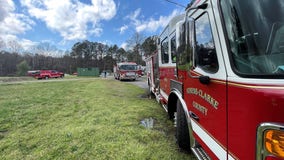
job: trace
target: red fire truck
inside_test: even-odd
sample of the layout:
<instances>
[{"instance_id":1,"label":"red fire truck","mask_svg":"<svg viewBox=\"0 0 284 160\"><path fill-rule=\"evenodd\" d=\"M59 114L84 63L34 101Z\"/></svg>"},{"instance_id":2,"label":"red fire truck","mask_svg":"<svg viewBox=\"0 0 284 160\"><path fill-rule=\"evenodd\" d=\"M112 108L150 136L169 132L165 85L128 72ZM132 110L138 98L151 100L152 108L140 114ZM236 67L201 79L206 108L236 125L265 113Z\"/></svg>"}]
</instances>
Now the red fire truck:
<instances>
[{"instance_id":1,"label":"red fire truck","mask_svg":"<svg viewBox=\"0 0 284 160\"><path fill-rule=\"evenodd\" d=\"M157 53L147 59L149 89L166 110L170 119L174 119L176 126L176 136L178 145L182 148L190 151L199 159L214 159L277 160L284 159L284 26L284 16L275 16L284 14L284 0L278 0L271 1L265 0L248 0L244 1L234 0L195 0L189 5L184 15L180 15L172 19L159 37Z\"/></svg>"},{"instance_id":2,"label":"red fire truck","mask_svg":"<svg viewBox=\"0 0 284 160\"><path fill-rule=\"evenodd\" d=\"M28 74L32 74L30 75L37 79L42 79L57 78L62 78L64 77L64 73L62 72L61 72L54 70L38 70L36 71L28 72Z\"/></svg>"},{"instance_id":3,"label":"red fire truck","mask_svg":"<svg viewBox=\"0 0 284 160\"><path fill-rule=\"evenodd\" d=\"M120 62L122 63L118 63L114 66L113 71L115 79L122 80L133 80L135 81L139 75L138 74L137 64L134 62Z\"/></svg>"}]
</instances>

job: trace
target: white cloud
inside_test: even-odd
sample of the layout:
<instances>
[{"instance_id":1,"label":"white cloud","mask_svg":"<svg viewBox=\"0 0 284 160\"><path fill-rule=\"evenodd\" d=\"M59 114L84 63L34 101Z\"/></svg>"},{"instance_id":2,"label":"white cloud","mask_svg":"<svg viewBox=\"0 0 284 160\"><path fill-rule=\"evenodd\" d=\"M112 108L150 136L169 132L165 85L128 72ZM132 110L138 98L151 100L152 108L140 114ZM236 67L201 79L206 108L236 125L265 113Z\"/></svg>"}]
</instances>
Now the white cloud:
<instances>
[{"instance_id":1,"label":"white cloud","mask_svg":"<svg viewBox=\"0 0 284 160\"><path fill-rule=\"evenodd\" d=\"M62 37L66 40L80 40L85 39L89 36L99 36L102 34L103 30L99 23L103 20L109 20L115 16L116 12L116 6L113 0L92 0L91 4L87 4L83 3L78 0L21 0L22 5L28 8L28 13L32 16L45 22L48 28L56 32L59 32Z\"/></svg>"},{"instance_id":2,"label":"white cloud","mask_svg":"<svg viewBox=\"0 0 284 160\"><path fill-rule=\"evenodd\" d=\"M32 29L32 25L34 25L34 22L28 17L22 14L16 13L15 12L15 6L12 0L0 0L0 35L2 38L24 33L28 30Z\"/></svg>"},{"instance_id":3,"label":"white cloud","mask_svg":"<svg viewBox=\"0 0 284 160\"><path fill-rule=\"evenodd\" d=\"M34 42L30 40L26 39L22 39L20 42L20 43L24 50L28 50L32 48L33 47L37 46L38 44L38 42Z\"/></svg>"},{"instance_id":4,"label":"white cloud","mask_svg":"<svg viewBox=\"0 0 284 160\"><path fill-rule=\"evenodd\" d=\"M121 35L122 34L128 29L128 26L126 25L124 25L118 29Z\"/></svg>"},{"instance_id":5,"label":"white cloud","mask_svg":"<svg viewBox=\"0 0 284 160\"><path fill-rule=\"evenodd\" d=\"M16 10L14 2L11 0L0 0L0 36L2 43L6 44L7 45L12 41L16 42L20 45L25 49L27 44L27 41L19 39L18 39L17 35L22 34L31 29L32 29L32 27L35 23L29 17L24 15L25 14L17 13L16 14Z\"/></svg>"},{"instance_id":6,"label":"white cloud","mask_svg":"<svg viewBox=\"0 0 284 160\"><path fill-rule=\"evenodd\" d=\"M176 16L181 14L182 12L178 10L174 10L170 15L166 16L161 16L157 19L152 18L145 20L141 20L140 21L139 16L141 12L141 9L137 9L135 12L127 16L126 17L126 18L131 20L131 24L134 26L136 31L139 32L144 32L142 31L151 32L155 32L160 28L164 28L172 18Z\"/></svg>"},{"instance_id":7,"label":"white cloud","mask_svg":"<svg viewBox=\"0 0 284 160\"><path fill-rule=\"evenodd\" d=\"M126 18L131 20L132 21L136 24L136 23L140 23L140 21L138 19L141 12L141 8L136 9L133 13L129 14L131 15L126 16Z\"/></svg>"},{"instance_id":8,"label":"white cloud","mask_svg":"<svg viewBox=\"0 0 284 160\"><path fill-rule=\"evenodd\" d=\"M10 13L14 11L12 10L15 10L15 8L14 4L12 0L0 0L0 22L4 20L7 16L9 16Z\"/></svg>"},{"instance_id":9,"label":"white cloud","mask_svg":"<svg viewBox=\"0 0 284 160\"><path fill-rule=\"evenodd\" d=\"M131 26L135 28L135 31L139 33L144 31L152 33L156 32L158 29L163 28L167 25L172 18L183 13L183 12L178 10L174 10L170 15L166 16L161 16L157 19L151 18L144 20L143 21L143 17L145 16L141 15L141 9L139 8L134 11L134 12L130 14L125 17L126 20L130 20L130 24L128 25L124 25L117 30L121 33L121 34ZM125 49L126 50L132 49L131 48L131 46L126 42L125 42L121 44L120 47Z\"/></svg>"}]
</instances>

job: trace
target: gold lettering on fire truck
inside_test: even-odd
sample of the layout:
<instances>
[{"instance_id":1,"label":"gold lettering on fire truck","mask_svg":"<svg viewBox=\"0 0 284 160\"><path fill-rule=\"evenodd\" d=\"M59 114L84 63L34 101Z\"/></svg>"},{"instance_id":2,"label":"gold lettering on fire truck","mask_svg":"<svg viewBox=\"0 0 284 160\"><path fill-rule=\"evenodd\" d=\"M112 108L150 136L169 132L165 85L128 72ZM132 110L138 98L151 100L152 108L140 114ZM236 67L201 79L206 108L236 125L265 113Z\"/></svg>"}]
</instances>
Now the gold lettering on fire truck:
<instances>
[{"instance_id":1,"label":"gold lettering on fire truck","mask_svg":"<svg viewBox=\"0 0 284 160\"><path fill-rule=\"evenodd\" d=\"M196 95L205 100L206 101L216 109L218 109L219 102L209 94L208 95L205 91L204 93L203 90L195 88L187 88L186 90L187 94L191 94Z\"/></svg>"},{"instance_id":2,"label":"gold lettering on fire truck","mask_svg":"<svg viewBox=\"0 0 284 160\"><path fill-rule=\"evenodd\" d=\"M192 103L193 107L197 109L199 111L205 115L207 115L207 110L209 110L205 107L201 105L194 101Z\"/></svg>"}]
</instances>

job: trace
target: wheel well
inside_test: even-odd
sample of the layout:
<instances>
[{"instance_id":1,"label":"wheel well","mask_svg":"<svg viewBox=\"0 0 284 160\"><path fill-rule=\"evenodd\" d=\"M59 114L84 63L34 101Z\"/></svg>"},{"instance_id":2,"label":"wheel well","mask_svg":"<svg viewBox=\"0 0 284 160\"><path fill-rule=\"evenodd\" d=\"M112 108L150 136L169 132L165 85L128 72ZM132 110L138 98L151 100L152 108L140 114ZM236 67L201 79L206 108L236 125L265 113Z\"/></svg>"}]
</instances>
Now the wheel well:
<instances>
[{"instance_id":1,"label":"wheel well","mask_svg":"<svg viewBox=\"0 0 284 160\"><path fill-rule=\"evenodd\" d=\"M172 93L171 93L168 100L168 114L170 119L174 119L174 114L177 110L176 111L177 107L177 102L178 98L176 94Z\"/></svg>"}]
</instances>

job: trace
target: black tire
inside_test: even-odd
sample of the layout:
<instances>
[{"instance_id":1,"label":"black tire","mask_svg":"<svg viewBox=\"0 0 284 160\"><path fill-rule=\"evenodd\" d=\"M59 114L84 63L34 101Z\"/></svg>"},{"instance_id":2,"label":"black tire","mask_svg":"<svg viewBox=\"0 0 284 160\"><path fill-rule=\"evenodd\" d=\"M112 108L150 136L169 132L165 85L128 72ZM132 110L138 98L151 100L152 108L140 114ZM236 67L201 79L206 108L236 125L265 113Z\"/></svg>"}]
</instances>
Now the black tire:
<instances>
[{"instance_id":1,"label":"black tire","mask_svg":"<svg viewBox=\"0 0 284 160\"><path fill-rule=\"evenodd\" d=\"M177 104L177 113L176 122L177 120L176 127L176 137L178 146L182 149L186 151L190 152L190 142L189 131L187 122L185 114L180 101L178 99Z\"/></svg>"}]
</instances>

